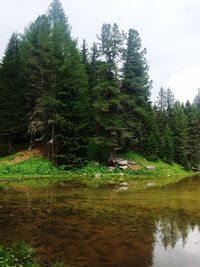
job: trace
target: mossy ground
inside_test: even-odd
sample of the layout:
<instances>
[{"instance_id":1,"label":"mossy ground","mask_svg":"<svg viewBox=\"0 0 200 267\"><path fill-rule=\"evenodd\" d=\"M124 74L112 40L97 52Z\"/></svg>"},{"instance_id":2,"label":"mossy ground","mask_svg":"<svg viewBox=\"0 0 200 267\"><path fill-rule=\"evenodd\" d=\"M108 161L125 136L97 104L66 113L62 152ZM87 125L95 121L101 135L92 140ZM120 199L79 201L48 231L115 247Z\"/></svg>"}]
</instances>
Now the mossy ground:
<instances>
[{"instance_id":1,"label":"mossy ground","mask_svg":"<svg viewBox=\"0 0 200 267\"><path fill-rule=\"evenodd\" d=\"M0 187L3 188L9 185L13 185L17 186L28 185L36 187L40 187L58 184L70 184L94 187L99 187L109 185L116 185L122 182L127 182L130 186L130 188L139 189L143 189L151 187L161 187L168 184L176 182L187 176L193 175L194 173L186 171L180 166L176 164L170 164L160 161L153 162L147 160L140 155L131 152L120 155L129 160L134 160L139 168L135 170L122 170L118 168L111 170L107 167L94 162L88 162L85 166L71 170L66 170L63 166L59 167L53 165L48 159L41 156L34 156L20 162L14 163L15 155L4 158L0 158ZM153 165L156 170L148 170L147 165Z\"/></svg>"}]
</instances>

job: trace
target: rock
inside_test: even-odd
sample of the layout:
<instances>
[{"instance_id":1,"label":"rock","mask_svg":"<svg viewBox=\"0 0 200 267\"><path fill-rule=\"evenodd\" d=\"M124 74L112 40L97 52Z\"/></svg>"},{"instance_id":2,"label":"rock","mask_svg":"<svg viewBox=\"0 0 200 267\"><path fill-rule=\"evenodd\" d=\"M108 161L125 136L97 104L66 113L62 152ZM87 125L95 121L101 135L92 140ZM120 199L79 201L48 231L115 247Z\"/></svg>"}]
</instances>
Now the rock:
<instances>
[{"instance_id":1,"label":"rock","mask_svg":"<svg viewBox=\"0 0 200 267\"><path fill-rule=\"evenodd\" d=\"M116 168L111 166L107 169L111 172L113 172L115 169Z\"/></svg>"},{"instance_id":2,"label":"rock","mask_svg":"<svg viewBox=\"0 0 200 267\"><path fill-rule=\"evenodd\" d=\"M118 185L120 186L124 186L128 187L128 183L126 182L122 182Z\"/></svg>"},{"instance_id":3,"label":"rock","mask_svg":"<svg viewBox=\"0 0 200 267\"><path fill-rule=\"evenodd\" d=\"M121 191L128 190L128 183L126 182L120 182L117 186L116 188L115 186L115 190L117 191Z\"/></svg>"},{"instance_id":4,"label":"rock","mask_svg":"<svg viewBox=\"0 0 200 267\"><path fill-rule=\"evenodd\" d=\"M115 163L116 163L120 166L128 165L128 160L120 159L121 158L117 158L115 159Z\"/></svg>"},{"instance_id":5,"label":"rock","mask_svg":"<svg viewBox=\"0 0 200 267\"><path fill-rule=\"evenodd\" d=\"M126 170L128 167L129 166L125 165L123 166L119 166L120 169Z\"/></svg>"},{"instance_id":6,"label":"rock","mask_svg":"<svg viewBox=\"0 0 200 267\"><path fill-rule=\"evenodd\" d=\"M120 176L124 176L124 173L120 172L119 175Z\"/></svg>"},{"instance_id":7,"label":"rock","mask_svg":"<svg viewBox=\"0 0 200 267\"><path fill-rule=\"evenodd\" d=\"M156 185L156 183L154 182L151 182L147 183L148 188L149 187L152 187Z\"/></svg>"},{"instance_id":8,"label":"rock","mask_svg":"<svg viewBox=\"0 0 200 267\"><path fill-rule=\"evenodd\" d=\"M124 186L120 186L115 190L118 191L123 191L128 190L128 187Z\"/></svg>"},{"instance_id":9,"label":"rock","mask_svg":"<svg viewBox=\"0 0 200 267\"><path fill-rule=\"evenodd\" d=\"M145 167L149 170L156 170L155 166L151 165L147 165L149 166Z\"/></svg>"},{"instance_id":10,"label":"rock","mask_svg":"<svg viewBox=\"0 0 200 267\"><path fill-rule=\"evenodd\" d=\"M96 179L101 179L101 174L100 173L96 173L95 176Z\"/></svg>"},{"instance_id":11,"label":"rock","mask_svg":"<svg viewBox=\"0 0 200 267\"><path fill-rule=\"evenodd\" d=\"M129 160L128 163L128 165L136 165L136 162L134 161Z\"/></svg>"},{"instance_id":12,"label":"rock","mask_svg":"<svg viewBox=\"0 0 200 267\"><path fill-rule=\"evenodd\" d=\"M117 186L118 187L114 189L117 191L121 191L128 190L128 183L124 182L122 182L118 184Z\"/></svg>"}]
</instances>

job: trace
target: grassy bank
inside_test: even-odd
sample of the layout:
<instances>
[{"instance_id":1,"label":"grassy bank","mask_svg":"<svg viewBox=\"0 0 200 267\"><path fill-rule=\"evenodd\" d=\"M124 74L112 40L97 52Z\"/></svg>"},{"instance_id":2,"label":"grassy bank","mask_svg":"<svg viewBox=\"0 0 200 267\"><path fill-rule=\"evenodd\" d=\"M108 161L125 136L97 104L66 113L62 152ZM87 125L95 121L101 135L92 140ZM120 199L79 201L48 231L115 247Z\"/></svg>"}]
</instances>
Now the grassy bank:
<instances>
[{"instance_id":1,"label":"grassy bank","mask_svg":"<svg viewBox=\"0 0 200 267\"><path fill-rule=\"evenodd\" d=\"M25 151L5 158L0 158L0 186L3 187L10 185L30 185L36 187L46 186L59 183L60 184L65 185L73 183L74 184L83 186L98 187L109 185L114 186L123 182L127 182L130 188L142 189L152 187L160 187L178 181L187 176L193 175L194 173L185 171L182 167L176 164L168 164L161 161L152 162L145 159L140 155L133 153L127 153L122 155L124 158L135 161L134 170L122 170L118 168L112 169L94 162L90 162L80 169L67 170L63 167L56 167L47 159L34 152L32 156ZM153 166L155 170L148 170L148 166Z\"/></svg>"}]
</instances>

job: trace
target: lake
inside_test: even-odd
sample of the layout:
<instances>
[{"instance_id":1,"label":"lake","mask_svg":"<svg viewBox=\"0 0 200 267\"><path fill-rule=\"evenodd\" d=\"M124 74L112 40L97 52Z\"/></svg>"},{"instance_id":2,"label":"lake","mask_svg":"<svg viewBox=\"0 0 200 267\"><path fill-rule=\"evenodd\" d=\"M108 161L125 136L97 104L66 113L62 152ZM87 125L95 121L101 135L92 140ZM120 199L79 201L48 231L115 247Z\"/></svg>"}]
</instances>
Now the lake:
<instances>
[{"instance_id":1,"label":"lake","mask_svg":"<svg viewBox=\"0 0 200 267\"><path fill-rule=\"evenodd\" d=\"M36 256L44 266L50 266L50 262L63 261L67 266L104 267L102 266L126 267L200 267L200 181L197 177L187 179L178 185L169 187L164 190L151 190L143 192L125 191L119 191L111 189L97 189L75 188L68 186L57 186L53 188L39 189L32 189L24 187L14 190L1 191L0 198L0 244L5 245L10 245L16 240L23 240L33 245L36 250Z\"/></svg>"}]
</instances>

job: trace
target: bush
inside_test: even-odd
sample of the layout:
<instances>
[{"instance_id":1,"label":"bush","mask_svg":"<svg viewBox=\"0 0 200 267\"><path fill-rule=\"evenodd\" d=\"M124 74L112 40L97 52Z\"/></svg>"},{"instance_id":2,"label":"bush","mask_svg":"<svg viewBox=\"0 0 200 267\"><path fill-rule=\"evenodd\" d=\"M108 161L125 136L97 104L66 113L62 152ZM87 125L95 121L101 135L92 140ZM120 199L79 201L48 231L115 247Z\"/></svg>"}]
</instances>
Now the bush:
<instances>
[{"instance_id":1,"label":"bush","mask_svg":"<svg viewBox=\"0 0 200 267\"><path fill-rule=\"evenodd\" d=\"M33 257L34 251L32 247L28 245L21 241L18 241L14 243L12 247L8 248L0 247L0 266L3 267L39 267L39 265L35 262L33 261Z\"/></svg>"}]
</instances>

